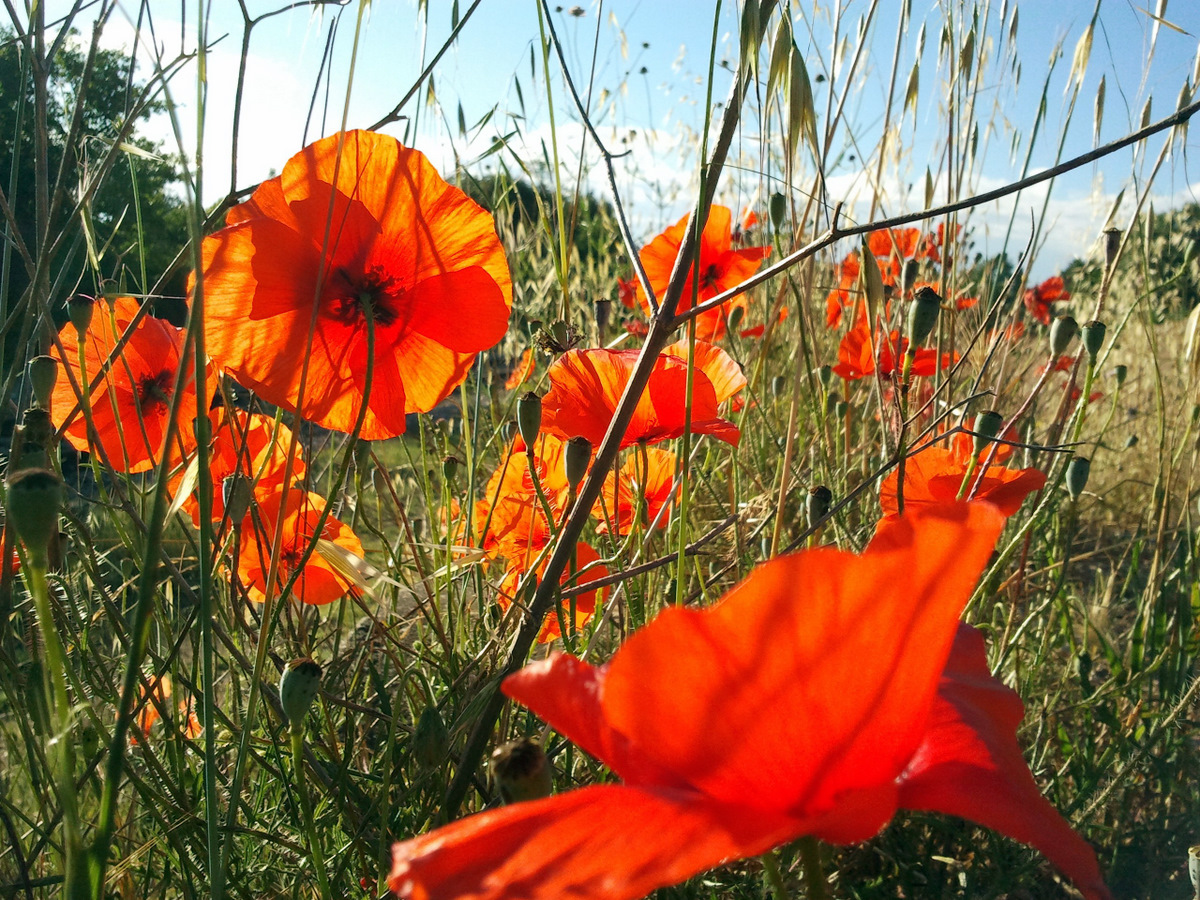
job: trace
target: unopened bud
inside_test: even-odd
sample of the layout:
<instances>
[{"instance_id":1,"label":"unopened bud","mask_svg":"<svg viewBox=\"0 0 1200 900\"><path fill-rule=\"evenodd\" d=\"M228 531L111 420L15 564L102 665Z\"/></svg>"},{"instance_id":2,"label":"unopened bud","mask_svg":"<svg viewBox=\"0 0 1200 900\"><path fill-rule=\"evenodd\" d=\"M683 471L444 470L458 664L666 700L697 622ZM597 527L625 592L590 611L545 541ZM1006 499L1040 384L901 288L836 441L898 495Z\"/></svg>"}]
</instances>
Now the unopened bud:
<instances>
[{"instance_id":1,"label":"unopened bud","mask_svg":"<svg viewBox=\"0 0 1200 900\"><path fill-rule=\"evenodd\" d=\"M427 769L437 766L444 760L449 750L450 734L436 706L430 705L425 708L420 715L414 728L412 743L413 755L420 766Z\"/></svg>"},{"instance_id":2,"label":"unopened bud","mask_svg":"<svg viewBox=\"0 0 1200 900\"><path fill-rule=\"evenodd\" d=\"M49 356L37 356L30 360L28 366L28 374L34 399L37 405L44 409L49 410L51 406L51 399L59 371L59 364L56 358Z\"/></svg>"},{"instance_id":3,"label":"unopened bud","mask_svg":"<svg viewBox=\"0 0 1200 900\"><path fill-rule=\"evenodd\" d=\"M912 290L915 284L917 275L919 271L919 263L915 258L906 261L904 266L901 285L903 294L906 294Z\"/></svg>"},{"instance_id":4,"label":"unopened bud","mask_svg":"<svg viewBox=\"0 0 1200 900\"><path fill-rule=\"evenodd\" d=\"M1084 325L1081 332L1083 345L1089 357L1094 360L1102 348L1106 334L1106 325L1102 321L1092 320Z\"/></svg>"},{"instance_id":5,"label":"unopened bud","mask_svg":"<svg viewBox=\"0 0 1200 900\"><path fill-rule=\"evenodd\" d=\"M832 382L834 373L832 367L827 364L819 367L817 371L818 378L823 388L828 390Z\"/></svg>"},{"instance_id":6,"label":"unopened bud","mask_svg":"<svg viewBox=\"0 0 1200 900\"><path fill-rule=\"evenodd\" d=\"M975 421L973 429L973 452L977 457L997 435L1003 423L1003 416L995 410L988 410L979 414Z\"/></svg>"},{"instance_id":7,"label":"unopened bud","mask_svg":"<svg viewBox=\"0 0 1200 900\"><path fill-rule=\"evenodd\" d=\"M538 742L527 737L504 744L493 753L491 763L494 780L505 804L509 804L548 797L553 792L553 776L550 764Z\"/></svg>"},{"instance_id":8,"label":"unopened bud","mask_svg":"<svg viewBox=\"0 0 1200 900\"><path fill-rule=\"evenodd\" d=\"M442 471L443 477L446 483L453 483L456 477L460 462L454 455L447 455L442 462Z\"/></svg>"},{"instance_id":9,"label":"unopened bud","mask_svg":"<svg viewBox=\"0 0 1200 900\"><path fill-rule=\"evenodd\" d=\"M533 392L527 392L520 397L517 404L517 418L519 433L531 453L540 431L542 415L542 406L541 397Z\"/></svg>"},{"instance_id":10,"label":"unopened bud","mask_svg":"<svg viewBox=\"0 0 1200 900\"><path fill-rule=\"evenodd\" d=\"M771 390L773 398L778 398L783 395L786 388L787 381L786 376L778 375L773 377L771 384Z\"/></svg>"},{"instance_id":11,"label":"unopened bud","mask_svg":"<svg viewBox=\"0 0 1200 900\"><path fill-rule=\"evenodd\" d=\"M786 221L787 211L787 199L785 195L779 192L773 192L769 200L769 214L773 227L777 232L782 230Z\"/></svg>"},{"instance_id":12,"label":"unopened bud","mask_svg":"<svg viewBox=\"0 0 1200 900\"><path fill-rule=\"evenodd\" d=\"M1127 377L1127 367L1121 363L1113 368L1113 376L1117 383L1118 388L1122 386L1125 382Z\"/></svg>"},{"instance_id":13,"label":"unopened bud","mask_svg":"<svg viewBox=\"0 0 1200 900\"><path fill-rule=\"evenodd\" d=\"M235 472L224 479L222 483L222 497L227 518L234 523L239 523L243 521L249 511L251 501L253 497L253 489L249 478L241 472Z\"/></svg>"},{"instance_id":14,"label":"unopened bud","mask_svg":"<svg viewBox=\"0 0 1200 900\"><path fill-rule=\"evenodd\" d=\"M835 414L837 418L844 419L848 413L849 405L845 400L838 400L835 409Z\"/></svg>"},{"instance_id":15,"label":"unopened bud","mask_svg":"<svg viewBox=\"0 0 1200 900\"><path fill-rule=\"evenodd\" d=\"M907 331L906 336L909 342L909 353L915 352L917 347L922 345L936 326L941 307L942 299L930 286L923 286L915 295L908 310Z\"/></svg>"},{"instance_id":16,"label":"unopened bud","mask_svg":"<svg viewBox=\"0 0 1200 900\"><path fill-rule=\"evenodd\" d=\"M95 298L82 294L76 294L68 302L68 316L80 339L88 332L93 315Z\"/></svg>"},{"instance_id":17,"label":"unopened bud","mask_svg":"<svg viewBox=\"0 0 1200 900\"><path fill-rule=\"evenodd\" d=\"M807 527L813 529L827 515L832 501L832 491L823 484L810 489L807 495L805 508Z\"/></svg>"},{"instance_id":18,"label":"unopened bud","mask_svg":"<svg viewBox=\"0 0 1200 900\"><path fill-rule=\"evenodd\" d=\"M586 474L591 460L592 450L592 443L586 438L579 435L570 439L567 443L564 454L564 467L567 480L571 489L575 490Z\"/></svg>"},{"instance_id":19,"label":"unopened bud","mask_svg":"<svg viewBox=\"0 0 1200 900\"><path fill-rule=\"evenodd\" d=\"M1064 354L1074 339L1078 331L1078 326L1074 318L1070 316L1063 316L1054 320L1051 324L1049 336L1051 354L1052 358L1056 359Z\"/></svg>"},{"instance_id":20,"label":"unopened bud","mask_svg":"<svg viewBox=\"0 0 1200 900\"><path fill-rule=\"evenodd\" d=\"M1106 268L1111 268L1115 263L1120 246L1122 237L1122 233L1120 229L1116 228L1111 228L1104 231L1105 243L1105 256Z\"/></svg>"},{"instance_id":21,"label":"unopened bud","mask_svg":"<svg viewBox=\"0 0 1200 900\"><path fill-rule=\"evenodd\" d=\"M727 318L728 326L730 330L736 331L740 325L744 317L745 309L741 306L733 306L728 312Z\"/></svg>"},{"instance_id":22,"label":"unopened bud","mask_svg":"<svg viewBox=\"0 0 1200 900\"><path fill-rule=\"evenodd\" d=\"M1072 499L1077 499L1083 492L1087 484L1090 471L1090 459L1079 456L1074 456L1067 465L1065 480L1068 492Z\"/></svg>"},{"instance_id":23,"label":"unopened bud","mask_svg":"<svg viewBox=\"0 0 1200 900\"><path fill-rule=\"evenodd\" d=\"M309 657L293 659L285 668L282 674L279 687L279 695L284 714L292 731L301 729L304 718L319 692L323 672L321 666Z\"/></svg>"},{"instance_id":24,"label":"unopened bud","mask_svg":"<svg viewBox=\"0 0 1200 900\"><path fill-rule=\"evenodd\" d=\"M7 521L25 545L34 564L44 568L48 562L48 552L51 541L58 536L58 516L63 494L63 484L57 475L45 469L30 468L19 471L10 476L7 488Z\"/></svg>"}]
</instances>

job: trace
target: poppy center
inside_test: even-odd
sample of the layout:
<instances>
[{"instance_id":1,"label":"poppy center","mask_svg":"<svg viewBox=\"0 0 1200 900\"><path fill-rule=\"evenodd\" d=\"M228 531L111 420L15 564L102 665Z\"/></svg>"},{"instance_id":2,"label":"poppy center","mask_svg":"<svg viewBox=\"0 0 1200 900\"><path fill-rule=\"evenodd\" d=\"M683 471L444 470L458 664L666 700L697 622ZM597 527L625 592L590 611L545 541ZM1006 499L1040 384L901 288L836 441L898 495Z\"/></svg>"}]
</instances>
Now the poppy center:
<instances>
[{"instance_id":1,"label":"poppy center","mask_svg":"<svg viewBox=\"0 0 1200 900\"><path fill-rule=\"evenodd\" d=\"M171 386L173 379L173 373L165 370L157 374L143 377L138 384L137 395L140 408L144 416L150 413L165 410L169 404Z\"/></svg>"},{"instance_id":2,"label":"poppy center","mask_svg":"<svg viewBox=\"0 0 1200 900\"><path fill-rule=\"evenodd\" d=\"M385 328L393 324L399 316L401 299L406 292L396 279L381 266L373 264L356 273L344 267L335 268L330 280L328 314L337 321L347 326L354 327L366 325L368 313L376 326Z\"/></svg>"},{"instance_id":3,"label":"poppy center","mask_svg":"<svg viewBox=\"0 0 1200 900\"><path fill-rule=\"evenodd\" d=\"M721 277L721 272L718 266L714 263L707 267L703 272L701 276L701 287L707 289L716 287Z\"/></svg>"}]
</instances>

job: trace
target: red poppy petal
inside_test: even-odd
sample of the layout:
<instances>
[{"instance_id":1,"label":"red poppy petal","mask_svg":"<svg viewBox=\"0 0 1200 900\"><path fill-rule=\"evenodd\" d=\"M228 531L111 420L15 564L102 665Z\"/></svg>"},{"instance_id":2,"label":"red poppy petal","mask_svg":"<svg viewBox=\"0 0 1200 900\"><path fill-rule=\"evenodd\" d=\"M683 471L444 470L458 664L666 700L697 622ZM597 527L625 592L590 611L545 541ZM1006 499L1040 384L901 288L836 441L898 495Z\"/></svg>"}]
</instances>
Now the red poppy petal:
<instances>
[{"instance_id":1,"label":"red poppy petal","mask_svg":"<svg viewBox=\"0 0 1200 900\"><path fill-rule=\"evenodd\" d=\"M714 803L689 792L650 791L614 785L588 787L538 801L520 803L459 820L434 832L394 845L389 887L401 897L417 900L499 900L518 897L524 900L634 900L661 886L673 884L728 860L756 855L803 832L804 823L756 810Z\"/></svg>"},{"instance_id":2,"label":"red poppy petal","mask_svg":"<svg viewBox=\"0 0 1200 900\"><path fill-rule=\"evenodd\" d=\"M891 782L902 771L921 740L925 720L958 618L1003 526L1003 519L991 506L959 504L906 516L860 556L823 549L782 558L759 567L716 606L706 611L671 609L631 637L609 665L602 706L611 727L626 735L643 756L716 798L776 810L803 809L805 815L820 815L834 806L839 793Z\"/></svg>"},{"instance_id":3,"label":"red poppy petal","mask_svg":"<svg viewBox=\"0 0 1200 900\"><path fill-rule=\"evenodd\" d=\"M983 638L976 629L961 624L940 684L924 740L905 773L900 788L901 805L906 808L945 813L963 817L1035 847L1073 880L1086 897L1096 900L1111 897L1102 880L1094 853L1041 794L1017 745L1016 730L1024 711L1018 695L995 679L988 669Z\"/></svg>"}]
</instances>

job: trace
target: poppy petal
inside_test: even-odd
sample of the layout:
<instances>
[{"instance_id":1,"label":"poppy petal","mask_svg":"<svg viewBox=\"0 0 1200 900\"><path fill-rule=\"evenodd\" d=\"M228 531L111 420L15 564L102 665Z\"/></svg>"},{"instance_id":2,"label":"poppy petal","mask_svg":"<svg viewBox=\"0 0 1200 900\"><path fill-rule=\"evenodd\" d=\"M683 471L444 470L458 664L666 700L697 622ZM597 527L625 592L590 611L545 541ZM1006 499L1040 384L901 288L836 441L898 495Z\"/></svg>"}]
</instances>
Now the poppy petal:
<instances>
[{"instance_id":1,"label":"poppy petal","mask_svg":"<svg viewBox=\"0 0 1200 900\"><path fill-rule=\"evenodd\" d=\"M542 800L519 803L456 821L440 830L394 845L389 887L401 897L417 900L499 900L518 897L524 900L633 900L728 860L754 855L803 832L805 823L762 811L712 802L691 792L646 790L605 784L572 791Z\"/></svg>"},{"instance_id":2,"label":"poppy petal","mask_svg":"<svg viewBox=\"0 0 1200 900\"><path fill-rule=\"evenodd\" d=\"M1089 900L1106 900L1110 895L1102 880L1094 852L1041 794L1018 747L1015 733L1023 715L1023 706L1016 694L993 677L988 669L983 638L978 630L961 624L940 684L924 740L901 780L900 801L904 808L944 813L964 817L1036 848L1073 880Z\"/></svg>"}]
</instances>

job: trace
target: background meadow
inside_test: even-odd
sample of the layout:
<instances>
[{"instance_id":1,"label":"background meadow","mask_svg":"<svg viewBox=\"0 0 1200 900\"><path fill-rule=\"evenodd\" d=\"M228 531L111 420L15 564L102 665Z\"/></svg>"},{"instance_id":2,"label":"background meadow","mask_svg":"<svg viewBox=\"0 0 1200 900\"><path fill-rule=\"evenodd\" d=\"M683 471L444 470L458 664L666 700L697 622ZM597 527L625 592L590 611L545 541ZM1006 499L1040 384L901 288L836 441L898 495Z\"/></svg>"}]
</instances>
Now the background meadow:
<instances>
[{"instance_id":1,"label":"background meadow","mask_svg":"<svg viewBox=\"0 0 1200 900\"><path fill-rule=\"evenodd\" d=\"M1196 463L1200 439L1200 215L1189 171L1200 15L1188 5L967 3L811 3L295 2L6 3L0 26L0 371L7 470L46 465L63 479L65 500L44 567L5 529L0 591L0 897L385 897L392 843L500 802L489 755L522 735L542 739L558 791L613 780L609 772L522 707L495 701L541 566L575 494L560 474L562 449L541 444L535 461L516 434L522 395L552 390L547 371L569 348L640 348L648 320L633 284L635 254L711 195L726 250L749 258L744 276L773 267L705 328L746 382L718 396L720 416L741 430L737 447L702 432L621 451L627 477L586 525L536 659L557 647L600 663L669 605L709 606L765 560L811 545L862 551L890 506L885 479L921 440L948 447L988 409L1014 425L996 463L1045 475L1016 505L965 616L986 634L990 668L1026 702L1020 745L1044 795L1092 845L1115 897L1189 897L1188 847L1198 842L1194 723L1199 595ZM373 129L425 154L440 174L488 212L511 278L511 315L444 400L409 416L403 437L363 441L354 415L328 427L303 421L214 369L206 382L236 449L232 458L199 464L144 428L162 398L183 432L198 428L182 381L124 406L99 453L66 372L79 359L78 316L108 342L84 373L133 364L114 347L135 316L180 347L197 345L188 299L208 236L302 148L344 129ZM956 819L908 812L866 843L821 849L831 897L1076 897L1035 851ZM879 354L923 283L945 299L924 369L901 401ZM661 890L660 897L766 896L776 889L751 859ZM283 467L309 494L292 545L255 489ZM293 728L278 686L285 664L303 656L324 669L313 708ZM1052 351L1051 322L1066 316L1107 326L1090 352L1077 337ZM520 553L492 538L525 516L545 533ZM787 893L806 896L799 850L789 845L777 857ZM68 858L88 872L86 891L63 880ZM312 541L322 511L341 525ZM280 558L291 583L266 589ZM728 107L736 79L748 85L734 115ZM546 489L529 493L530 466Z\"/></svg>"}]
</instances>

